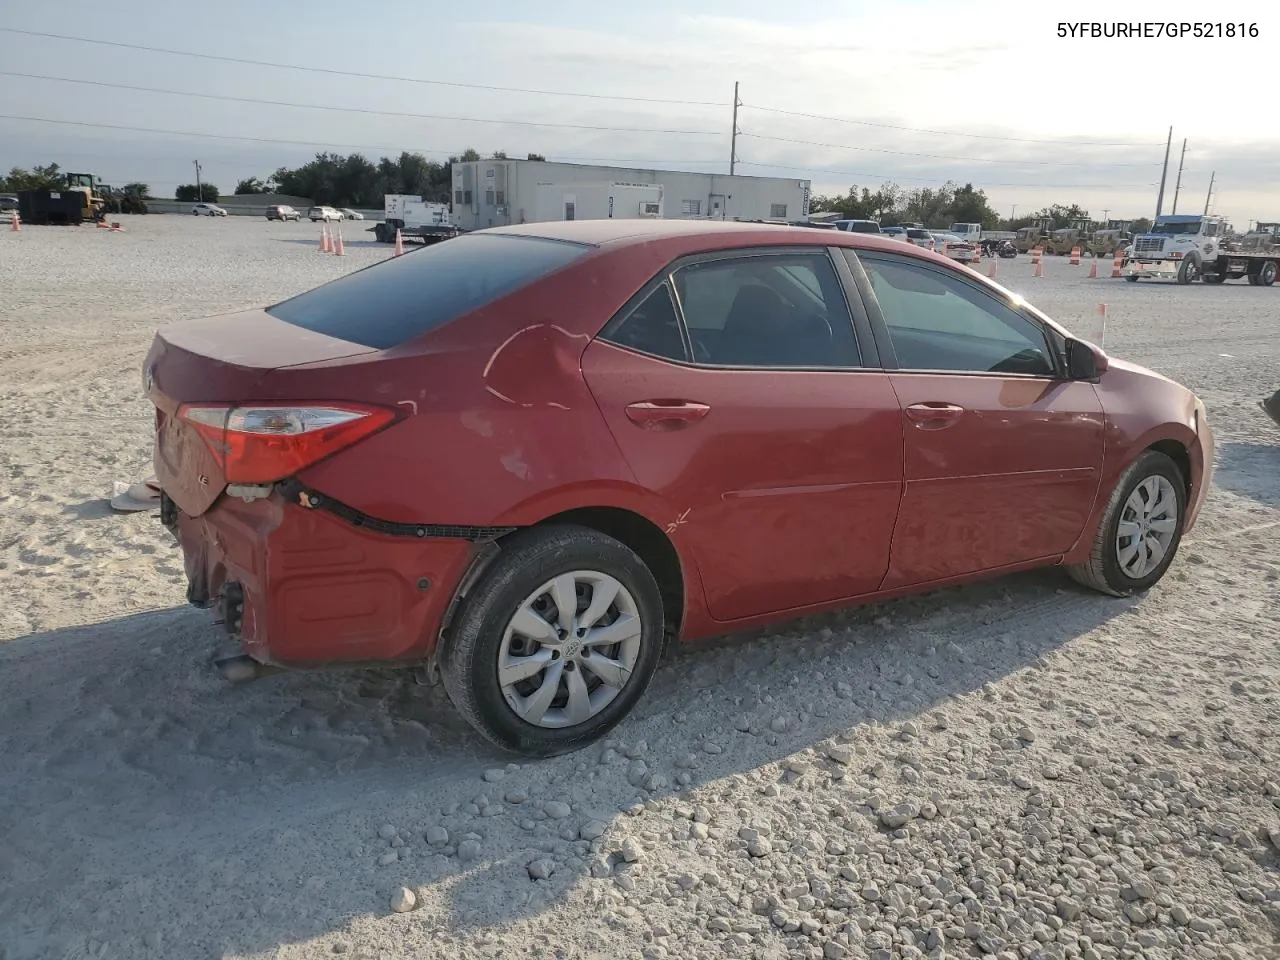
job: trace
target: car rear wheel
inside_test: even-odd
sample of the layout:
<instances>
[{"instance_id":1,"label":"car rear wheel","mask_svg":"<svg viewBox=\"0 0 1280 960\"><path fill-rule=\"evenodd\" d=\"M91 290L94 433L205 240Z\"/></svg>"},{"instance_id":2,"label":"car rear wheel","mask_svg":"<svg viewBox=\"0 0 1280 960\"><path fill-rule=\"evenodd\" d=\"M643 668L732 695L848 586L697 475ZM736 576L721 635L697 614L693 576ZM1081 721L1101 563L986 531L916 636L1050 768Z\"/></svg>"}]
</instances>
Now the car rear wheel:
<instances>
[{"instance_id":1,"label":"car rear wheel","mask_svg":"<svg viewBox=\"0 0 1280 960\"><path fill-rule=\"evenodd\" d=\"M1149 449L1123 475L1113 492L1096 535L1089 561L1067 568L1069 575L1082 585L1113 596L1128 596L1148 589L1162 578L1176 554L1182 532L1186 507L1185 480L1175 462L1164 454Z\"/></svg>"},{"instance_id":2,"label":"car rear wheel","mask_svg":"<svg viewBox=\"0 0 1280 960\"><path fill-rule=\"evenodd\" d=\"M528 529L503 542L500 555L465 599L438 660L446 692L461 714L485 737L500 748L532 756L552 756L580 748L606 734L631 710L647 688L659 662L665 632L662 599L654 576L639 557L621 542L591 529L572 525Z\"/></svg>"}]
</instances>

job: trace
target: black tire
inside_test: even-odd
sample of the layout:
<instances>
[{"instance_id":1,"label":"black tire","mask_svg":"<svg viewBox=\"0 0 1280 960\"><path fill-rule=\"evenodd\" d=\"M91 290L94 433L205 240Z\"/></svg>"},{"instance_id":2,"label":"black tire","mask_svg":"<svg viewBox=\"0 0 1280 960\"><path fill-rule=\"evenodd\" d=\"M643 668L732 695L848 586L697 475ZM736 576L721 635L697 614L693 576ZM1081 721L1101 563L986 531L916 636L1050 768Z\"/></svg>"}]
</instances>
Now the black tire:
<instances>
[{"instance_id":1,"label":"black tire","mask_svg":"<svg viewBox=\"0 0 1280 960\"><path fill-rule=\"evenodd\" d=\"M1068 566L1066 571L1076 582L1099 592L1113 596L1122 597L1147 590L1163 577L1177 552L1185 521L1186 507L1186 482L1177 464L1166 455L1154 450L1147 450L1122 475L1110 497L1093 543L1089 560L1083 564ZM1132 578L1121 569L1118 556L1117 533L1126 502L1139 484L1154 476L1164 477L1172 485L1177 501L1177 526L1164 557L1155 569L1142 578Z\"/></svg>"},{"instance_id":2,"label":"black tire","mask_svg":"<svg viewBox=\"0 0 1280 960\"><path fill-rule=\"evenodd\" d=\"M1276 280L1278 269L1277 262L1269 260L1262 264L1259 270L1257 285L1266 286L1272 286Z\"/></svg>"},{"instance_id":3,"label":"black tire","mask_svg":"<svg viewBox=\"0 0 1280 960\"><path fill-rule=\"evenodd\" d=\"M1186 285L1194 282L1201 273L1199 256L1192 255L1184 258L1177 272L1175 282L1180 285Z\"/></svg>"},{"instance_id":4,"label":"black tire","mask_svg":"<svg viewBox=\"0 0 1280 960\"><path fill-rule=\"evenodd\" d=\"M385 223L377 223L374 228L375 240L380 243L386 243L390 241L387 235L387 229Z\"/></svg>"},{"instance_id":5,"label":"black tire","mask_svg":"<svg viewBox=\"0 0 1280 960\"><path fill-rule=\"evenodd\" d=\"M1140 278L1135 274L1125 275L1125 281L1132 283L1136 283Z\"/></svg>"},{"instance_id":6,"label":"black tire","mask_svg":"<svg viewBox=\"0 0 1280 960\"><path fill-rule=\"evenodd\" d=\"M502 749L530 756L549 757L573 751L601 738L627 715L645 691L660 661L665 635L663 602L655 577L641 559L623 543L589 528L568 525L531 528L502 540L502 551L464 601L440 650L438 662L446 694L465 719L488 740ZM633 671L614 700L582 724L554 729L534 725L519 717L505 699L496 669L503 632L521 604L543 583L565 572L590 569L617 579L633 597L641 623L640 648Z\"/></svg>"}]
</instances>

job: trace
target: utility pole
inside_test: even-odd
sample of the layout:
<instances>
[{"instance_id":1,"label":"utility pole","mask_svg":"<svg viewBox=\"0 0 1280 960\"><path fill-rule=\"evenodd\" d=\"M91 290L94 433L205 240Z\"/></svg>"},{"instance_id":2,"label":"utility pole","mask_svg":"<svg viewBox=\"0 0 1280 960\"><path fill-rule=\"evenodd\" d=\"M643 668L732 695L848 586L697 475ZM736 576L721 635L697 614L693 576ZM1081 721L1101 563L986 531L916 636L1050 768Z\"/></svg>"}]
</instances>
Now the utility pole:
<instances>
[{"instance_id":1,"label":"utility pole","mask_svg":"<svg viewBox=\"0 0 1280 960\"><path fill-rule=\"evenodd\" d=\"M196 174L198 193L198 202L203 202L203 191L202 187L200 162L197 159L194 163Z\"/></svg>"},{"instance_id":2,"label":"utility pole","mask_svg":"<svg viewBox=\"0 0 1280 960\"><path fill-rule=\"evenodd\" d=\"M1212 197L1214 182L1216 175L1216 171L1211 172L1211 180L1206 198L1203 216L1208 216L1211 197Z\"/></svg>"},{"instance_id":3,"label":"utility pole","mask_svg":"<svg viewBox=\"0 0 1280 960\"><path fill-rule=\"evenodd\" d=\"M729 175L733 176L735 172L736 160L736 140L738 133L738 109L741 104L739 98L739 83L735 80L734 93L734 99L732 117L731 152Z\"/></svg>"},{"instance_id":4,"label":"utility pole","mask_svg":"<svg viewBox=\"0 0 1280 960\"><path fill-rule=\"evenodd\" d=\"M1155 217L1158 221L1163 209L1163 200L1167 176L1169 158L1172 136L1172 126L1170 126L1166 146L1166 152L1159 189L1157 201L1157 208Z\"/></svg>"},{"instance_id":5,"label":"utility pole","mask_svg":"<svg viewBox=\"0 0 1280 960\"><path fill-rule=\"evenodd\" d=\"M1176 214L1177 205L1182 176L1187 141L1184 137L1181 154L1171 214Z\"/></svg>"}]
</instances>

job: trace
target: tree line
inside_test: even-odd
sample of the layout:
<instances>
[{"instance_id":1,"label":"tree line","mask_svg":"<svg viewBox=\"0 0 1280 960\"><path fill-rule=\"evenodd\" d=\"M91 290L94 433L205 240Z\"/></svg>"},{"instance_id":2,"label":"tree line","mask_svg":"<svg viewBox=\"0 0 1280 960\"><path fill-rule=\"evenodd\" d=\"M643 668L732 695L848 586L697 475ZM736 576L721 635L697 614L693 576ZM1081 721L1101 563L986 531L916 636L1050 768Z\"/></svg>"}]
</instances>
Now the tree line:
<instances>
[{"instance_id":1,"label":"tree line","mask_svg":"<svg viewBox=\"0 0 1280 960\"><path fill-rule=\"evenodd\" d=\"M845 196L816 196L811 201L811 212L835 212L847 219L874 220L887 227L919 222L927 228L942 229L954 223L981 223L986 230L1001 229L1015 231L1030 225L1047 221L1051 230L1067 227L1074 222L1090 219L1088 211L1076 204L1054 204L1017 219L1003 218L992 208L984 191L968 183L961 186L949 181L939 188L919 188L909 191L891 182L876 188L852 186ZM1134 225L1137 230L1147 230L1151 221L1139 220Z\"/></svg>"},{"instance_id":2,"label":"tree line","mask_svg":"<svg viewBox=\"0 0 1280 960\"><path fill-rule=\"evenodd\" d=\"M275 193L308 198L319 204L355 208L382 208L385 194L403 194L423 197L426 201L447 203L451 200L453 163L481 160L480 152L469 149L443 162L430 159L420 153L405 151L395 158L382 156L376 163L357 153L342 155L328 152L316 154L313 160L295 169L282 167L266 178L251 177L240 181L234 190L237 195ZM491 159L501 160L510 159L504 150L491 154ZM543 161L544 155L529 153L525 159Z\"/></svg>"},{"instance_id":3,"label":"tree line","mask_svg":"<svg viewBox=\"0 0 1280 960\"><path fill-rule=\"evenodd\" d=\"M0 176L0 192L10 192L15 193L22 190L39 189L55 190L66 186L67 171L62 170L56 162L45 165L37 165L28 170L16 167L11 168L7 176ZM138 199L150 198L150 188L146 183L132 182L112 190L116 194Z\"/></svg>"}]
</instances>

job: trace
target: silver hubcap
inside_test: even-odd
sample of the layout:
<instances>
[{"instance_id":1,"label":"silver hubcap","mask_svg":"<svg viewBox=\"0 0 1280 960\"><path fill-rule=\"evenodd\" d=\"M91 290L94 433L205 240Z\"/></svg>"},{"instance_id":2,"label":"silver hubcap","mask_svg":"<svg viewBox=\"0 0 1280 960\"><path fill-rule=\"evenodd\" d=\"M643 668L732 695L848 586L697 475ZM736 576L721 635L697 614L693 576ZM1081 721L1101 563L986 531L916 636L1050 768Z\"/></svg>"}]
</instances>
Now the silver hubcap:
<instances>
[{"instance_id":1,"label":"silver hubcap","mask_svg":"<svg viewBox=\"0 0 1280 960\"><path fill-rule=\"evenodd\" d=\"M505 630L498 654L498 677L504 697L514 712L528 723L545 728L560 728L578 725L592 718L613 701L629 681L641 650L642 626L635 600L617 579L596 571L572 571L545 582L521 604Z\"/></svg>"},{"instance_id":2,"label":"silver hubcap","mask_svg":"<svg viewBox=\"0 0 1280 960\"><path fill-rule=\"evenodd\" d=\"M1168 479L1158 475L1149 477L1140 483L1126 500L1118 526L1116 541L1117 558L1122 572L1132 579L1142 579L1158 567L1168 552L1178 525L1178 504L1176 492Z\"/></svg>"}]
</instances>

